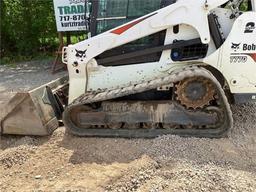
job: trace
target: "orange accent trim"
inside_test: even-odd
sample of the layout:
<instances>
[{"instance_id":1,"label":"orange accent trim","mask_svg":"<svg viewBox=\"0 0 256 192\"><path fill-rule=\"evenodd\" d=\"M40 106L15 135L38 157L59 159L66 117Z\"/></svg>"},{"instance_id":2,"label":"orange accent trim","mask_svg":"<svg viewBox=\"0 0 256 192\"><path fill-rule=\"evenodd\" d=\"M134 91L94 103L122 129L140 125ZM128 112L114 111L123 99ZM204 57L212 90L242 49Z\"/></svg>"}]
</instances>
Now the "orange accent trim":
<instances>
[{"instance_id":1,"label":"orange accent trim","mask_svg":"<svg viewBox=\"0 0 256 192\"><path fill-rule=\"evenodd\" d=\"M118 35L120 35L126 31L139 23L152 16L158 13L155 13L146 17L133 22L123 26L112 31L110 32Z\"/></svg>"},{"instance_id":2,"label":"orange accent trim","mask_svg":"<svg viewBox=\"0 0 256 192\"><path fill-rule=\"evenodd\" d=\"M255 62L256 62L256 53L252 54L250 54L250 55Z\"/></svg>"}]
</instances>

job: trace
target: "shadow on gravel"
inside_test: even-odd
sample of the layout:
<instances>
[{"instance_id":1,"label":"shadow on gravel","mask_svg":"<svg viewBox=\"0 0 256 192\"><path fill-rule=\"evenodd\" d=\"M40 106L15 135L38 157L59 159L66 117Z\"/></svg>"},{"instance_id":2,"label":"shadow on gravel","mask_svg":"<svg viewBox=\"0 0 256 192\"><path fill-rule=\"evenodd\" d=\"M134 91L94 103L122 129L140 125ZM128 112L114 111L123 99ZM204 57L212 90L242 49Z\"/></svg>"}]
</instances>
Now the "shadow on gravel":
<instances>
[{"instance_id":1,"label":"shadow on gravel","mask_svg":"<svg viewBox=\"0 0 256 192\"><path fill-rule=\"evenodd\" d=\"M182 138L178 136L169 135L150 140L146 139L131 139L97 138L83 138L75 137L66 133L65 134L62 141L60 141L59 146L73 151L73 153L69 160L70 163L75 164L87 163L110 164L115 162L122 163L127 163L139 158L144 155L148 156L161 164L180 162L190 162L196 165L215 165L223 168L240 170L252 173L256 173L256 105L243 105L241 106L232 106L235 121L234 122L234 126L230 133L228 138L215 139L199 138Z\"/></svg>"},{"instance_id":2,"label":"shadow on gravel","mask_svg":"<svg viewBox=\"0 0 256 192\"><path fill-rule=\"evenodd\" d=\"M69 162L73 164L80 164L84 163L91 164L95 163L98 164L129 163L145 155L156 161L161 165L171 164L175 165L176 162L186 162L191 163L196 166L213 165L227 169L231 169L240 170L253 173L256 173L256 154L252 147L239 147L234 144L231 138L218 139L210 140L212 139L183 138L176 136L166 136L150 140L138 139L122 139L100 138L79 138L65 133L64 139L59 144L59 146L74 151L69 160Z\"/></svg>"},{"instance_id":3,"label":"shadow on gravel","mask_svg":"<svg viewBox=\"0 0 256 192\"><path fill-rule=\"evenodd\" d=\"M73 164L89 163L106 164L111 164L115 162L122 163L128 163L134 160L140 158L144 154L145 148L152 146L152 140L137 139L107 138L86 138L76 137L69 134L65 133L64 137L59 146L74 151L69 161Z\"/></svg>"}]
</instances>

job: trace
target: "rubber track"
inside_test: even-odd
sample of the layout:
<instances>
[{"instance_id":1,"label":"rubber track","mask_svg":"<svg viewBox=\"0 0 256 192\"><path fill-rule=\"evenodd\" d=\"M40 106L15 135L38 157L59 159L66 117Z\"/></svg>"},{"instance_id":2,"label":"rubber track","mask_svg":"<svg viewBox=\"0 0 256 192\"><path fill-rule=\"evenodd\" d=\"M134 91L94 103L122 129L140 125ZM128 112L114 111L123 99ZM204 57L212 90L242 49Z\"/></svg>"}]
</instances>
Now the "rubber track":
<instances>
[{"instance_id":1,"label":"rubber track","mask_svg":"<svg viewBox=\"0 0 256 192\"><path fill-rule=\"evenodd\" d=\"M226 136L228 129L232 127L233 123L232 113L226 96L220 84L216 78L209 71L202 67L198 66L187 66L174 71L167 76L138 84L112 90L100 92L89 92L82 95L73 101L65 110L63 114L63 121L68 130L73 134L79 136L91 136L114 137L123 137L150 138L166 134L177 134L183 136L209 137L212 138ZM216 129L149 129L120 129L116 130L108 129L94 129L92 128L84 130L79 130L79 127L75 127L75 126L69 119L69 112L74 108L78 106L83 105L110 100L126 96L133 94L144 92L150 90L166 85L178 82L186 78L198 77L198 76L210 79L215 85L218 93L220 97L222 109L224 109L225 122L222 128Z\"/></svg>"}]
</instances>

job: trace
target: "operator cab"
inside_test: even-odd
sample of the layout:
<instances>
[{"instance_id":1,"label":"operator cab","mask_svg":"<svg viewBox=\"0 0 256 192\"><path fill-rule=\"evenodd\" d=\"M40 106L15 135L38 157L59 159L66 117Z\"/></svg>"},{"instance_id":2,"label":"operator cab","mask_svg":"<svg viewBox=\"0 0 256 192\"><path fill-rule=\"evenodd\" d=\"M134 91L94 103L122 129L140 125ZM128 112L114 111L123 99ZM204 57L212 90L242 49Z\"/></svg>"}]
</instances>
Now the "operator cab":
<instances>
[{"instance_id":1,"label":"operator cab","mask_svg":"<svg viewBox=\"0 0 256 192\"><path fill-rule=\"evenodd\" d=\"M90 4L89 9L90 13L85 15L89 15L89 31L91 36L95 36L116 27L164 7L168 6L177 2L177 0L98 0L90 0L86 3ZM116 48L104 52L96 58L99 65L106 66L116 66L142 63L157 62L161 59L162 51L146 54L139 56L130 56L132 57L122 59L123 55L131 53L165 45L167 30L164 30L140 39ZM219 20L218 12L209 14L208 18L210 31L213 42L216 49L220 48L225 41L232 27L233 21L244 11L248 11L255 10L255 0L234 0L226 3L219 8L227 9L228 16L225 21ZM200 42L186 47L186 41L183 41L185 47L179 48L175 48L171 50L171 59L174 61L184 61L194 59L203 59L209 52L209 45L205 45ZM172 28L179 33L179 25ZM181 40L176 40L171 43L181 42ZM221 26L225 26L224 30ZM114 57L118 55L118 59Z\"/></svg>"}]
</instances>

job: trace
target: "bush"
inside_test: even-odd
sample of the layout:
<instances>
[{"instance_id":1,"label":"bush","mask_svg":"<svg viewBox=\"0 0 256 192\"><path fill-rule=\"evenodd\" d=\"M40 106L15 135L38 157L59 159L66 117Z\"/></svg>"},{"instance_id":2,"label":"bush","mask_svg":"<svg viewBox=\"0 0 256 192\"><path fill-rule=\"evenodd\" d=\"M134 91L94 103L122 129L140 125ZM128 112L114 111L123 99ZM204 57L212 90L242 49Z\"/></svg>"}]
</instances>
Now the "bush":
<instances>
[{"instance_id":1,"label":"bush","mask_svg":"<svg viewBox=\"0 0 256 192\"><path fill-rule=\"evenodd\" d=\"M57 34L55 20L54 15L53 0L1 0L1 33L0 37L1 43L0 57L10 57L20 55L30 57L36 55L41 51L54 50L56 47L58 42L56 42Z\"/></svg>"}]
</instances>

